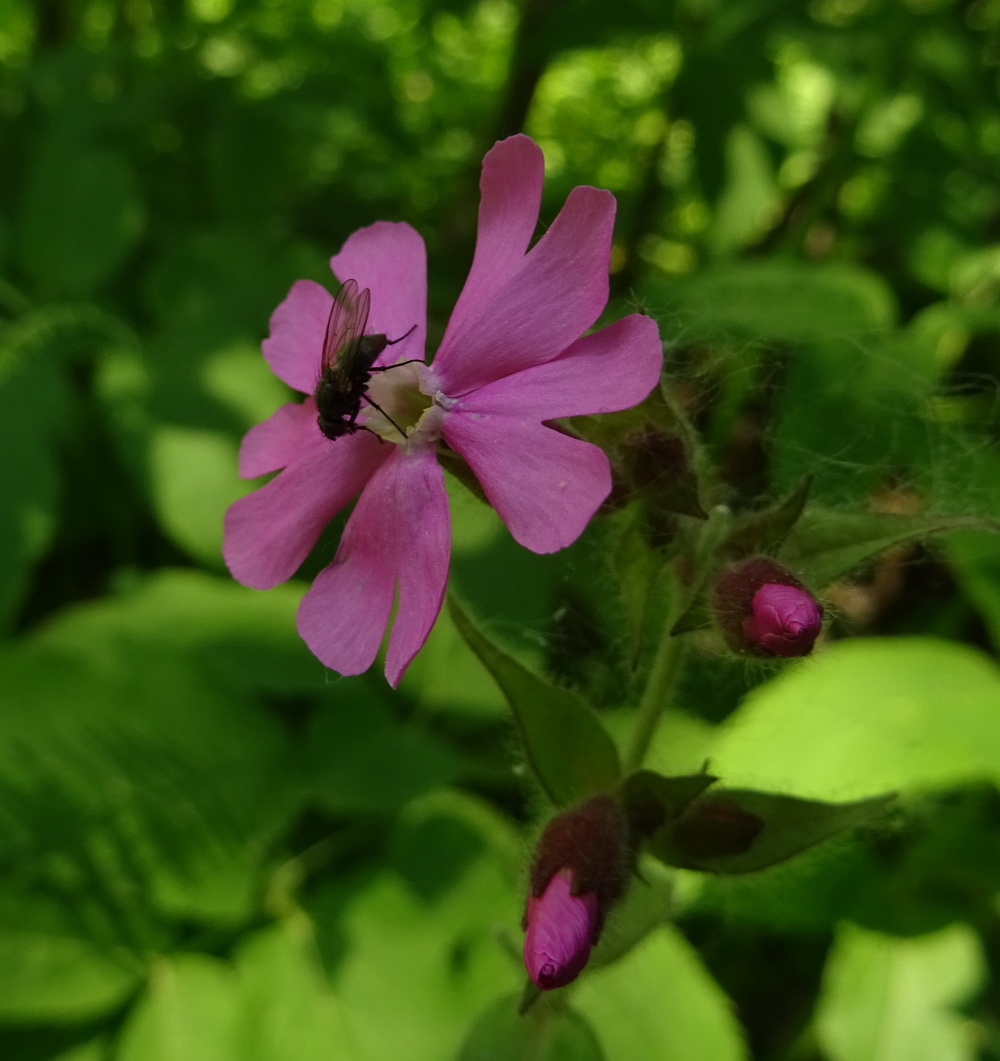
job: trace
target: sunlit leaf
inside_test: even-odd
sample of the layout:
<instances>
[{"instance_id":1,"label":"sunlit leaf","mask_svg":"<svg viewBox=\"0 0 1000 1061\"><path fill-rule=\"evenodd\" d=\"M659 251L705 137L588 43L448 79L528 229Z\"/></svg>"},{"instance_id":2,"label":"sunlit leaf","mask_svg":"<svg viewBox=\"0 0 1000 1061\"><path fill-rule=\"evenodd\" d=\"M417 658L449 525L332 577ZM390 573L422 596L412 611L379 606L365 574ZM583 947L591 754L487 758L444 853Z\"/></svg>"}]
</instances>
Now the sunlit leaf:
<instances>
[{"instance_id":1,"label":"sunlit leaf","mask_svg":"<svg viewBox=\"0 0 1000 1061\"><path fill-rule=\"evenodd\" d=\"M233 960L240 984L239 1059L245 1061L350 1061L359 1056L347 1032L343 1004L332 991L319 961L311 928L306 918L300 916L262 930L246 939Z\"/></svg>"},{"instance_id":2,"label":"sunlit leaf","mask_svg":"<svg viewBox=\"0 0 1000 1061\"><path fill-rule=\"evenodd\" d=\"M439 852L443 865L430 892L421 887L408 870L405 876L389 868L330 881L311 897L307 907L316 925L319 946L336 996L342 1001L352 1040L362 1058L406 1057L408 1061L436 1061L453 1056L472 1016L494 999L499 991L514 991L522 974L495 938L496 925L514 926L519 916L504 859L498 859L485 832L479 834L479 846L455 860L455 835L449 830L429 830L414 822L429 861ZM396 842L409 847L400 835ZM412 864L403 858L402 868Z\"/></svg>"},{"instance_id":3,"label":"sunlit leaf","mask_svg":"<svg viewBox=\"0 0 1000 1061\"><path fill-rule=\"evenodd\" d=\"M573 994L574 1005L588 1016L607 1058L627 1058L631 1061L662 1061L675 1058L687 1061L744 1061L748 1056L742 1035L728 999L687 942L673 928L661 927L620 961L582 977Z\"/></svg>"},{"instance_id":4,"label":"sunlit leaf","mask_svg":"<svg viewBox=\"0 0 1000 1061\"><path fill-rule=\"evenodd\" d=\"M987 969L978 939L968 927L956 924L932 935L909 938L888 937L848 924L841 927L826 967L816 1018L817 1035L823 1051L833 1061L972 1061L980 1055L976 1025L956 1011L983 983Z\"/></svg>"},{"instance_id":5,"label":"sunlit leaf","mask_svg":"<svg viewBox=\"0 0 1000 1061\"><path fill-rule=\"evenodd\" d=\"M228 506L248 490L237 474L237 445L232 439L219 433L165 425L155 432L152 439L150 460L153 499L164 528L178 544L208 567L223 568L221 551L223 517Z\"/></svg>"},{"instance_id":6,"label":"sunlit leaf","mask_svg":"<svg viewBox=\"0 0 1000 1061\"><path fill-rule=\"evenodd\" d=\"M855 640L839 642L799 667L789 669L752 692L728 722L718 731L711 759L712 768L730 784L751 787L779 787L790 795L844 801L899 791L939 788L976 780L1000 780L1000 670L985 656L962 645L915 637L903 639Z\"/></svg>"},{"instance_id":7,"label":"sunlit leaf","mask_svg":"<svg viewBox=\"0 0 1000 1061\"><path fill-rule=\"evenodd\" d=\"M130 1014L122 1030L116 1061L242 1061L238 1034L239 984L231 969L216 959L194 954L182 954L170 959L161 959L152 969L147 990Z\"/></svg>"}]
</instances>

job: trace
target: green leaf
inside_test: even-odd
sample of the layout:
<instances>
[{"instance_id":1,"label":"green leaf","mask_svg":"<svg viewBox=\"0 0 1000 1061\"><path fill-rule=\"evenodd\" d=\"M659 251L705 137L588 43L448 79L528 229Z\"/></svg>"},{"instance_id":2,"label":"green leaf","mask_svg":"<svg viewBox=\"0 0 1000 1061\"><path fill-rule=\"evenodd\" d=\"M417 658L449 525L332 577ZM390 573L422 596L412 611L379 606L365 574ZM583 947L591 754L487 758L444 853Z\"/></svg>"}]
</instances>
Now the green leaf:
<instances>
[{"instance_id":1,"label":"green leaf","mask_svg":"<svg viewBox=\"0 0 1000 1061\"><path fill-rule=\"evenodd\" d=\"M221 552L224 514L229 505L247 492L249 487L239 478L237 470L238 446L230 437L219 432L170 425L160 427L152 437L150 454L152 495L162 526L175 542L203 564L220 570L223 566Z\"/></svg>"},{"instance_id":2,"label":"green leaf","mask_svg":"<svg viewBox=\"0 0 1000 1061\"><path fill-rule=\"evenodd\" d=\"M843 576L892 547L910 541L922 540L948 531L971 528L985 528L1000 532L1000 522L987 517L969 516L908 516L873 513L854 513L809 506L791 532L781 553L781 559L806 583L818 587L826 586L836 578Z\"/></svg>"},{"instance_id":3,"label":"green leaf","mask_svg":"<svg viewBox=\"0 0 1000 1061\"><path fill-rule=\"evenodd\" d=\"M531 672L487 639L451 595L449 601L452 617L466 641L493 676L508 700L521 736L527 761L539 783L552 801L559 806L571 804L592 793L612 789L620 778L620 767L614 743L590 709L576 694L551 684Z\"/></svg>"},{"instance_id":4,"label":"green leaf","mask_svg":"<svg viewBox=\"0 0 1000 1061\"><path fill-rule=\"evenodd\" d=\"M55 460L55 436L67 414L68 396L54 356L46 315L37 315L28 323L0 334L0 452L17 456L0 462L0 593L0 628L5 627L21 602L35 564L48 548L55 531L59 482Z\"/></svg>"},{"instance_id":5,"label":"green leaf","mask_svg":"<svg viewBox=\"0 0 1000 1061\"><path fill-rule=\"evenodd\" d=\"M35 889L15 889L7 885L0 894L0 962L5 973L0 979L0 1022L26 1024L79 1021L102 1016L122 1004L140 982L140 966L125 950L109 947L102 941L88 938L86 900L81 894L65 901L54 901Z\"/></svg>"},{"instance_id":6,"label":"green leaf","mask_svg":"<svg viewBox=\"0 0 1000 1061\"><path fill-rule=\"evenodd\" d=\"M744 873L763 869L784 861L815 845L856 826L888 808L895 798L891 795L844 804L833 804L768 793L733 789L714 789L690 804L679 819L662 827L650 840L649 850L669 865L721 873Z\"/></svg>"},{"instance_id":7,"label":"green leaf","mask_svg":"<svg viewBox=\"0 0 1000 1061\"><path fill-rule=\"evenodd\" d=\"M226 578L192 570L162 568L116 595L60 614L39 632L36 639L51 648L83 657L93 653L96 641L123 666L152 647L190 662L225 686L281 692L311 692L324 685L327 672L308 650L295 630L295 613L302 595L301 586L280 586L266 592L250 590Z\"/></svg>"},{"instance_id":8,"label":"green leaf","mask_svg":"<svg viewBox=\"0 0 1000 1061\"><path fill-rule=\"evenodd\" d=\"M827 962L816 1015L816 1032L823 1054L833 1061L971 1061L980 1056L979 1035L974 1024L956 1010L986 983L986 965L979 941L967 925L954 925L934 934L912 938L893 938L845 923L841 928Z\"/></svg>"},{"instance_id":9,"label":"green leaf","mask_svg":"<svg viewBox=\"0 0 1000 1061\"><path fill-rule=\"evenodd\" d=\"M459 1049L456 1061L524 1061L525 1057L537 1061L604 1061L605 1056L589 1023L573 1009L535 1006L522 1015L518 1012L519 995L512 994L501 997L476 1019Z\"/></svg>"},{"instance_id":10,"label":"green leaf","mask_svg":"<svg viewBox=\"0 0 1000 1061\"><path fill-rule=\"evenodd\" d=\"M402 877L395 867L359 873L353 879L341 874L311 895L307 908L315 924L320 950L337 998L341 1000L359 1056L366 1058L405 1058L409 1061L437 1061L452 1056L471 1018L502 991L514 991L522 972L495 939L496 925L513 924L518 912L511 899L516 873L509 864L507 851L496 851L487 830L475 830L479 848L455 859L454 836L441 827L447 803L431 796L436 826L428 831L429 815L414 816L402 824L396 840L399 850L412 853L400 860L408 875ZM416 848L404 835L411 828L424 845L429 870L437 852L447 853L431 892L418 883L428 872L415 877L411 858ZM454 813L452 819L469 830L473 817Z\"/></svg>"},{"instance_id":11,"label":"green leaf","mask_svg":"<svg viewBox=\"0 0 1000 1061\"><path fill-rule=\"evenodd\" d=\"M49 1059L49 1061L108 1061L111 1055L108 1039L101 1037L72 1048Z\"/></svg>"},{"instance_id":12,"label":"green leaf","mask_svg":"<svg viewBox=\"0 0 1000 1061\"><path fill-rule=\"evenodd\" d=\"M889 792L939 788L977 780L1000 781L1000 670L992 660L972 649L954 643L915 638L839 641L802 666L790 668L752 692L717 734L710 755L713 769L735 787L780 786L785 792L809 798L859 799Z\"/></svg>"},{"instance_id":13,"label":"green leaf","mask_svg":"<svg viewBox=\"0 0 1000 1061\"><path fill-rule=\"evenodd\" d=\"M23 267L42 290L73 296L89 296L99 290L119 270L144 225L141 196L131 167L125 157L112 149L92 143L65 122L47 133L31 162L20 216L19 251Z\"/></svg>"},{"instance_id":14,"label":"green leaf","mask_svg":"<svg viewBox=\"0 0 1000 1061\"><path fill-rule=\"evenodd\" d=\"M116 1061L243 1061L237 1033L239 1006L238 983L231 970L218 960L201 955L181 954L169 960L162 959L152 968L148 990L131 1012L122 1030Z\"/></svg>"},{"instance_id":15,"label":"green leaf","mask_svg":"<svg viewBox=\"0 0 1000 1061\"><path fill-rule=\"evenodd\" d=\"M751 513L737 520L719 548L727 557L738 558L758 553L775 555L802 515L812 484L812 476L806 476L789 496L777 506L758 512Z\"/></svg>"},{"instance_id":16,"label":"green leaf","mask_svg":"<svg viewBox=\"0 0 1000 1061\"><path fill-rule=\"evenodd\" d=\"M996 537L981 531L966 531L949 535L944 545L944 552L963 590L981 616L996 650L1000 652L1000 551Z\"/></svg>"},{"instance_id":17,"label":"green leaf","mask_svg":"<svg viewBox=\"0 0 1000 1061\"><path fill-rule=\"evenodd\" d=\"M444 742L412 724L404 725L396 722L380 700L368 699L361 714L344 709L344 704L337 704L315 714L310 722L306 745L310 767L309 790L321 805L337 813L394 813L410 800L451 781L459 769L458 757Z\"/></svg>"},{"instance_id":18,"label":"green leaf","mask_svg":"<svg viewBox=\"0 0 1000 1061\"><path fill-rule=\"evenodd\" d=\"M614 906L602 931L600 940L592 955L587 967L593 971L617 961L639 944L652 932L669 921L674 909L674 874L652 859L644 859L639 870L633 878L622 901Z\"/></svg>"},{"instance_id":19,"label":"green leaf","mask_svg":"<svg viewBox=\"0 0 1000 1061\"><path fill-rule=\"evenodd\" d=\"M748 244L763 235L776 208L778 200L778 190L769 153L760 137L749 126L738 124L730 130L725 143L726 182L718 201L708 236L710 247L716 256L722 256Z\"/></svg>"},{"instance_id":20,"label":"green leaf","mask_svg":"<svg viewBox=\"0 0 1000 1061\"><path fill-rule=\"evenodd\" d=\"M342 1002L333 993L318 958L311 925L303 915L298 916L259 931L245 940L237 951L234 962L240 985L239 1047L237 1056L242 1061L348 1061L359 1056L351 1041Z\"/></svg>"},{"instance_id":21,"label":"green leaf","mask_svg":"<svg viewBox=\"0 0 1000 1061\"><path fill-rule=\"evenodd\" d=\"M667 777L650 770L641 770L627 777L621 787L622 801L632 828L644 835L651 833L677 818L701 793L718 779L714 776L704 772L690 776Z\"/></svg>"},{"instance_id":22,"label":"green leaf","mask_svg":"<svg viewBox=\"0 0 1000 1061\"><path fill-rule=\"evenodd\" d=\"M894 322L895 310L892 293L880 276L849 264L836 262L818 264L772 258L711 266L670 284L666 294L674 313L680 318L682 334L689 339L717 339L727 337L808 344L883 330ZM659 301L655 289L651 301ZM741 346L738 351L742 357L746 349Z\"/></svg>"},{"instance_id":23,"label":"green leaf","mask_svg":"<svg viewBox=\"0 0 1000 1061\"><path fill-rule=\"evenodd\" d=\"M264 842L295 812L296 791L290 776L287 745L278 724L247 696L223 691L189 652L177 649L184 636L146 622L150 614L115 601L75 608L35 638L0 656L0 767L0 856L25 865L56 852L121 895L117 920L146 917L150 906L160 915L231 924L249 916L257 901Z\"/></svg>"},{"instance_id":24,"label":"green leaf","mask_svg":"<svg viewBox=\"0 0 1000 1061\"><path fill-rule=\"evenodd\" d=\"M674 928L662 926L618 962L584 976L573 991L576 1007L588 1016L607 1058L634 1061L663 1061L667 1058L682 1058L686 1061L746 1061L748 1053L730 1002L693 949Z\"/></svg>"}]
</instances>

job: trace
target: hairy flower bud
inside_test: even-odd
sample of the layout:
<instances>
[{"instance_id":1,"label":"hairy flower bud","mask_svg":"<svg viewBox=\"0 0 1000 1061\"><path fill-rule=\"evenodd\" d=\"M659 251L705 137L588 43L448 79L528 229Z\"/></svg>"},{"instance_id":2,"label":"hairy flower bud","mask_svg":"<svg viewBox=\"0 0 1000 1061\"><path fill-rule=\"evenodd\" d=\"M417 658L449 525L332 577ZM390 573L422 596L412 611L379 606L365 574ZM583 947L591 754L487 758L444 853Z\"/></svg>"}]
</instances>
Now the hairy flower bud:
<instances>
[{"instance_id":1,"label":"hairy flower bud","mask_svg":"<svg viewBox=\"0 0 1000 1061\"><path fill-rule=\"evenodd\" d=\"M625 889L629 855L627 820L618 802L609 795L596 795L549 821L536 847L532 863L530 887L523 924L525 929L524 962L532 981L543 991L566 985L577 977L589 959L591 949L598 941L606 915Z\"/></svg>"},{"instance_id":2,"label":"hairy flower bud","mask_svg":"<svg viewBox=\"0 0 1000 1061\"><path fill-rule=\"evenodd\" d=\"M736 652L761 656L795 657L809 654L822 628L822 608L805 586L785 567L771 558L761 556L749 559L723 573L716 584L714 595L715 613L728 643Z\"/></svg>"}]
</instances>

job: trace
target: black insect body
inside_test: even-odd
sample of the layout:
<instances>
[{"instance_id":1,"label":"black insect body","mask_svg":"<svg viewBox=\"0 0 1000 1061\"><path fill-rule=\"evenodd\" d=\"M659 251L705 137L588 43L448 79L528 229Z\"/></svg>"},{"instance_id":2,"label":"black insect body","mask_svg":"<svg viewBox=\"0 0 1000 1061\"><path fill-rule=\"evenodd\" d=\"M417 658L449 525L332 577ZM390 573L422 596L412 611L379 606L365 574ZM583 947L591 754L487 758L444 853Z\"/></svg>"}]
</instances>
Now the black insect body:
<instances>
[{"instance_id":1,"label":"black insect body","mask_svg":"<svg viewBox=\"0 0 1000 1061\"><path fill-rule=\"evenodd\" d=\"M314 392L317 409L317 424L324 435L332 441L364 428L356 422L363 400L382 413L405 437L405 432L366 394L373 373L400 366L373 367L374 362L387 346L400 342L415 329L395 340L389 340L385 334L364 335L370 309L370 292L367 288L359 291L357 281L350 279L344 282L336 296L328 319L322 354L320 376Z\"/></svg>"}]
</instances>

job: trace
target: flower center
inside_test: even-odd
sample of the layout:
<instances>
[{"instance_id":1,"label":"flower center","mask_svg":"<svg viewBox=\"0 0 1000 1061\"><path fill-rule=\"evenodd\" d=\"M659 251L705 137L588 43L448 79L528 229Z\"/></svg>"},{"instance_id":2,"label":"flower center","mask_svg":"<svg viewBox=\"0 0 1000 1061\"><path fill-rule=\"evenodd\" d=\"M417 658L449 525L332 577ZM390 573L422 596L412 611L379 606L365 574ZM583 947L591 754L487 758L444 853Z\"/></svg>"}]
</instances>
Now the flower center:
<instances>
[{"instance_id":1,"label":"flower center","mask_svg":"<svg viewBox=\"0 0 1000 1061\"><path fill-rule=\"evenodd\" d=\"M440 436L444 412L450 402L439 390L432 371L421 362L389 366L372 374L357 422L386 441L404 445L436 442Z\"/></svg>"}]
</instances>

